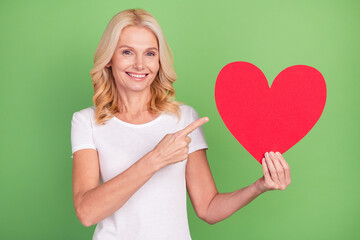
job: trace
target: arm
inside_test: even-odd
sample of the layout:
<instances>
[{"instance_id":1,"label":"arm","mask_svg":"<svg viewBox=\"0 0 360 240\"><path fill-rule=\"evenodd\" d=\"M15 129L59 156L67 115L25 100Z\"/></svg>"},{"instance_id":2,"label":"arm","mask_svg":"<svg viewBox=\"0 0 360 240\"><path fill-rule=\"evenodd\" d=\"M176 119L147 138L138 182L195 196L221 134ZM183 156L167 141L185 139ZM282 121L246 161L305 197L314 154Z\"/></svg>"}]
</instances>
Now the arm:
<instances>
[{"instance_id":1,"label":"arm","mask_svg":"<svg viewBox=\"0 0 360 240\"><path fill-rule=\"evenodd\" d=\"M281 180L271 181L270 173L274 175L281 171L276 171L280 164L287 164L284 159L283 161L278 158L266 156L266 161L263 162L263 166L264 176L251 185L230 193L218 193L215 183L210 170L206 155L206 150L199 150L189 154L186 169L186 178L188 193L195 211L199 218L210 224L214 224L227 218L240 209L249 203L262 193L269 190L279 189L284 190L290 183L290 178L289 169L285 167L287 170L283 171L283 174ZM288 182L284 185L285 173L288 178Z\"/></svg>"},{"instance_id":2,"label":"arm","mask_svg":"<svg viewBox=\"0 0 360 240\"><path fill-rule=\"evenodd\" d=\"M151 176L161 167L153 160L155 159L154 152L150 152L143 157L126 170L110 180L101 185L98 185L99 179L99 162L96 150L92 149L83 149L75 152L73 158L73 198L76 215L84 226L90 226L95 224L107 217L123 206L134 193L151 178Z\"/></svg>"},{"instance_id":3,"label":"arm","mask_svg":"<svg viewBox=\"0 0 360 240\"><path fill-rule=\"evenodd\" d=\"M137 190L142 186L160 169L168 165L182 161L188 158L188 152L190 140L186 135L209 120L206 118L202 118L192 123L184 129L174 133L165 135L163 139L157 144L155 148L140 159L126 170L110 180L99 186L99 160L96 150L92 149L84 149L74 152L73 157L73 198L76 215L84 226L90 226L95 224L107 217L122 207Z\"/></svg>"}]
</instances>

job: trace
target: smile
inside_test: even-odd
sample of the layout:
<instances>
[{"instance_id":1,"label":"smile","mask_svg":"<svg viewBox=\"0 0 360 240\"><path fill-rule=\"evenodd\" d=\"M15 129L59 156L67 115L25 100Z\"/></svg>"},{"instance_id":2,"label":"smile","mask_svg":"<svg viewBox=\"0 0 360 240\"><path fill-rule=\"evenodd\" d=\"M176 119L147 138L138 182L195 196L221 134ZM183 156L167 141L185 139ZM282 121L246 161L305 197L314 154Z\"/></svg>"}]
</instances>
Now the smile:
<instances>
[{"instance_id":1,"label":"smile","mask_svg":"<svg viewBox=\"0 0 360 240\"><path fill-rule=\"evenodd\" d=\"M126 74L133 78L140 79L146 78L145 77L149 74L138 74L127 72L126 73Z\"/></svg>"}]
</instances>

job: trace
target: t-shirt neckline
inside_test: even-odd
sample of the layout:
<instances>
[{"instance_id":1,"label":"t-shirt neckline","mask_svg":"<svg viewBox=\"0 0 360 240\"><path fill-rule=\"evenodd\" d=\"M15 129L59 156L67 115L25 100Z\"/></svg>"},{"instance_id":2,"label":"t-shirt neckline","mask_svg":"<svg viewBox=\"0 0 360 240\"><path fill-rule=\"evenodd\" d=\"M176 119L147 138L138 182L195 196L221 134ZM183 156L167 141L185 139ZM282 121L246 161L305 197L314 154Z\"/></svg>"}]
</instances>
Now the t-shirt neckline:
<instances>
[{"instance_id":1,"label":"t-shirt neckline","mask_svg":"<svg viewBox=\"0 0 360 240\"><path fill-rule=\"evenodd\" d=\"M134 124L126 122L122 120L121 120L115 116L113 116L113 119L118 122L122 124L130 127L139 128L148 126L153 124L157 122L164 117L165 113L166 112L162 112L158 117L148 122L141 124Z\"/></svg>"}]
</instances>

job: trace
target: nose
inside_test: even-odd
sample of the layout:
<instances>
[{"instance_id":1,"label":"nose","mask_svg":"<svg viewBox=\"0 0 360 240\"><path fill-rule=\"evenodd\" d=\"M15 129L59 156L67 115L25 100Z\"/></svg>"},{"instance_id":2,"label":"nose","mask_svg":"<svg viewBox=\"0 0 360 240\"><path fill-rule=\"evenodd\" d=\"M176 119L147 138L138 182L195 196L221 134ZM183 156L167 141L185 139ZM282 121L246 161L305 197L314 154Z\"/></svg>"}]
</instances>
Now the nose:
<instances>
[{"instance_id":1,"label":"nose","mask_svg":"<svg viewBox=\"0 0 360 240\"><path fill-rule=\"evenodd\" d=\"M141 55L137 55L135 61L134 65L135 69L140 70L142 70L144 66L143 65L143 59Z\"/></svg>"}]
</instances>

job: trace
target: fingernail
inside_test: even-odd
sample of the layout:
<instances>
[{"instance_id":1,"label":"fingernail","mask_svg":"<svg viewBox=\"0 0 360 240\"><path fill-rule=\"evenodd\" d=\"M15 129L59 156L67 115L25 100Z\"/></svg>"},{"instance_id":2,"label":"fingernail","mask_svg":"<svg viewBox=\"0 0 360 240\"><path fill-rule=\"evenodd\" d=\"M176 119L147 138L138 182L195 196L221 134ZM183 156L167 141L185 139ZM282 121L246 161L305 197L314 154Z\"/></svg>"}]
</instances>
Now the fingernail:
<instances>
[{"instance_id":1,"label":"fingernail","mask_svg":"<svg viewBox=\"0 0 360 240\"><path fill-rule=\"evenodd\" d=\"M275 154L271 151L270 153L272 157L274 155Z\"/></svg>"},{"instance_id":2,"label":"fingernail","mask_svg":"<svg viewBox=\"0 0 360 240\"><path fill-rule=\"evenodd\" d=\"M280 156L282 155L278 152L275 153L279 156Z\"/></svg>"},{"instance_id":3,"label":"fingernail","mask_svg":"<svg viewBox=\"0 0 360 240\"><path fill-rule=\"evenodd\" d=\"M269 155L267 151L265 154L266 157L269 157Z\"/></svg>"},{"instance_id":4,"label":"fingernail","mask_svg":"<svg viewBox=\"0 0 360 240\"><path fill-rule=\"evenodd\" d=\"M262 158L262 163L264 163L265 159L266 158Z\"/></svg>"}]
</instances>

